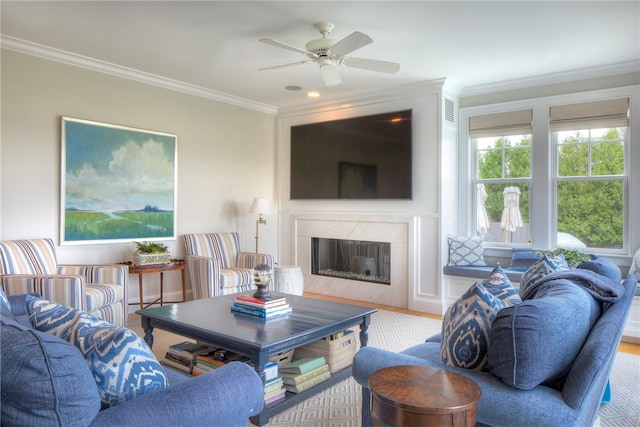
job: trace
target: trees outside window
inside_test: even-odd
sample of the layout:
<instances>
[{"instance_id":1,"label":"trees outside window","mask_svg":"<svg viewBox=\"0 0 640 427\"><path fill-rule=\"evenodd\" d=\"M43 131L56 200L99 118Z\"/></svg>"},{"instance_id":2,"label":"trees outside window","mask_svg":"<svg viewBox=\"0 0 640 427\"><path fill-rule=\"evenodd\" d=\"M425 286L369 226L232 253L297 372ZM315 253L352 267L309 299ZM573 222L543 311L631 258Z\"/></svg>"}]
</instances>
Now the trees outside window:
<instances>
[{"instance_id":1,"label":"trees outside window","mask_svg":"<svg viewBox=\"0 0 640 427\"><path fill-rule=\"evenodd\" d=\"M623 245L624 229L624 210L625 144L626 128L602 128L555 132L553 136L557 149L556 197L557 227L558 232L568 233L582 241L587 247L594 248L621 249Z\"/></svg>"}]
</instances>

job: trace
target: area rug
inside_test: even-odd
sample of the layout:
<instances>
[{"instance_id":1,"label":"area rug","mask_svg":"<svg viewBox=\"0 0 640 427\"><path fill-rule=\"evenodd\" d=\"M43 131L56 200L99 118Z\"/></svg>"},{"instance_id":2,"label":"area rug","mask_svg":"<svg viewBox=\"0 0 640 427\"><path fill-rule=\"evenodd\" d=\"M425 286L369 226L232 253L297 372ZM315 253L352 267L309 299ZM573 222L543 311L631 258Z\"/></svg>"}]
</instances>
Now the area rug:
<instances>
[{"instance_id":1,"label":"area rug","mask_svg":"<svg viewBox=\"0 0 640 427\"><path fill-rule=\"evenodd\" d=\"M305 427L359 427L361 423L361 388L352 378L348 378L271 418L268 426ZM612 398L610 403L603 404L600 409L600 425L608 427L637 427L640 420L640 357L625 353L618 352L611 377ZM388 311L380 310L372 315L369 331L369 340L368 345L382 348L397 352L417 344L424 342L425 338L440 332L442 322L433 319ZM163 358L169 345L183 341L182 337L156 329L154 333L154 353L159 360ZM131 314L128 319L130 328L143 335L138 315Z\"/></svg>"}]
</instances>

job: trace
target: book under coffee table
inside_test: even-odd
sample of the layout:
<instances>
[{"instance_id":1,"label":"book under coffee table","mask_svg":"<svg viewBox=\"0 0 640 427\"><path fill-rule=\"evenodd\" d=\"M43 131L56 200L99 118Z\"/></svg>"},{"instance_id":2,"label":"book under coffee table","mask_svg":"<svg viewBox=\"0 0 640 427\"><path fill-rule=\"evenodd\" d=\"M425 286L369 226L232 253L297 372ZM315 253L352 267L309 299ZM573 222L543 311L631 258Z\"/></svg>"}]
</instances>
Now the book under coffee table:
<instances>
[{"instance_id":1,"label":"book under coffee table","mask_svg":"<svg viewBox=\"0 0 640 427\"><path fill-rule=\"evenodd\" d=\"M360 329L359 335L361 346L367 346L369 321L376 309L288 294L284 294L293 311L287 315L266 320L255 316L232 312L231 308L238 294L224 296L150 308L136 311L141 317L142 325L145 332L145 340L152 348L153 342L153 329L158 328L247 356L264 381L264 368L270 357L359 325ZM274 404L266 406L260 414L252 418L251 422L260 426L269 422L270 417L296 404L351 375L351 365L332 374L330 379L298 394L286 392L286 399Z\"/></svg>"}]
</instances>

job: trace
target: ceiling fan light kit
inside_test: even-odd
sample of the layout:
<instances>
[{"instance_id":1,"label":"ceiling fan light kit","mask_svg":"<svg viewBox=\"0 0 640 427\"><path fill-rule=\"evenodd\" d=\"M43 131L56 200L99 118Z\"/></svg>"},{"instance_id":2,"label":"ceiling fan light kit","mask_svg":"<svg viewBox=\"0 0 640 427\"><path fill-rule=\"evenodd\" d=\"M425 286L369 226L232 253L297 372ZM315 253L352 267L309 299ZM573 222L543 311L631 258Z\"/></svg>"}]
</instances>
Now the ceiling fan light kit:
<instances>
[{"instance_id":1,"label":"ceiling fan light kit","mask_svg":"<svg viewBox=\"0 0 640 427\"><path fill-rule=\"evenodd\" d=\"M390 74L398 73L400 65L396 63L371 59L357 58L345 56L350 53L373 42L369 35L356 31L337 42L326 37L335 26L329 22L319 22L314 25L322 35L321 39L312 40L306 44L304 49L272 39L260 39L260 42L304 54L311 59L308 60L259 69L258 71L271 70L290 66L310 63L314 62L318 64L326 86L333 86L341 83L341 78L337 68L339 66L349 67Z\"/></svg>"}]
</instances>

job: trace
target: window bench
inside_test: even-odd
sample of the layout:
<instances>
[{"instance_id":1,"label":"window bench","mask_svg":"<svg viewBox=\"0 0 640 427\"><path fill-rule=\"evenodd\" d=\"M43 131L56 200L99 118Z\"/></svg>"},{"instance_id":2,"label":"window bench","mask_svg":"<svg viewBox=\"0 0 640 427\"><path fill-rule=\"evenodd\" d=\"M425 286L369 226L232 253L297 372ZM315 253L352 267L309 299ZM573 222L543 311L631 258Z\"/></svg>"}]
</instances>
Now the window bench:
<instances>
[{"instance_id":1,"label":"window bench","mask_svg":"<svg viewBox=\"0 0 640 427\"><path fill-rule=\"evenodd\" d=\"M449 265L443 267L443 274L447 276L456 276L469 278L482 279L486 278L495 267L496 266L470 266L466 267L448 266ZM502 267L504 271L512 282L520 282L524 271L514 270Z\"/></svg>"}]
</instances>

